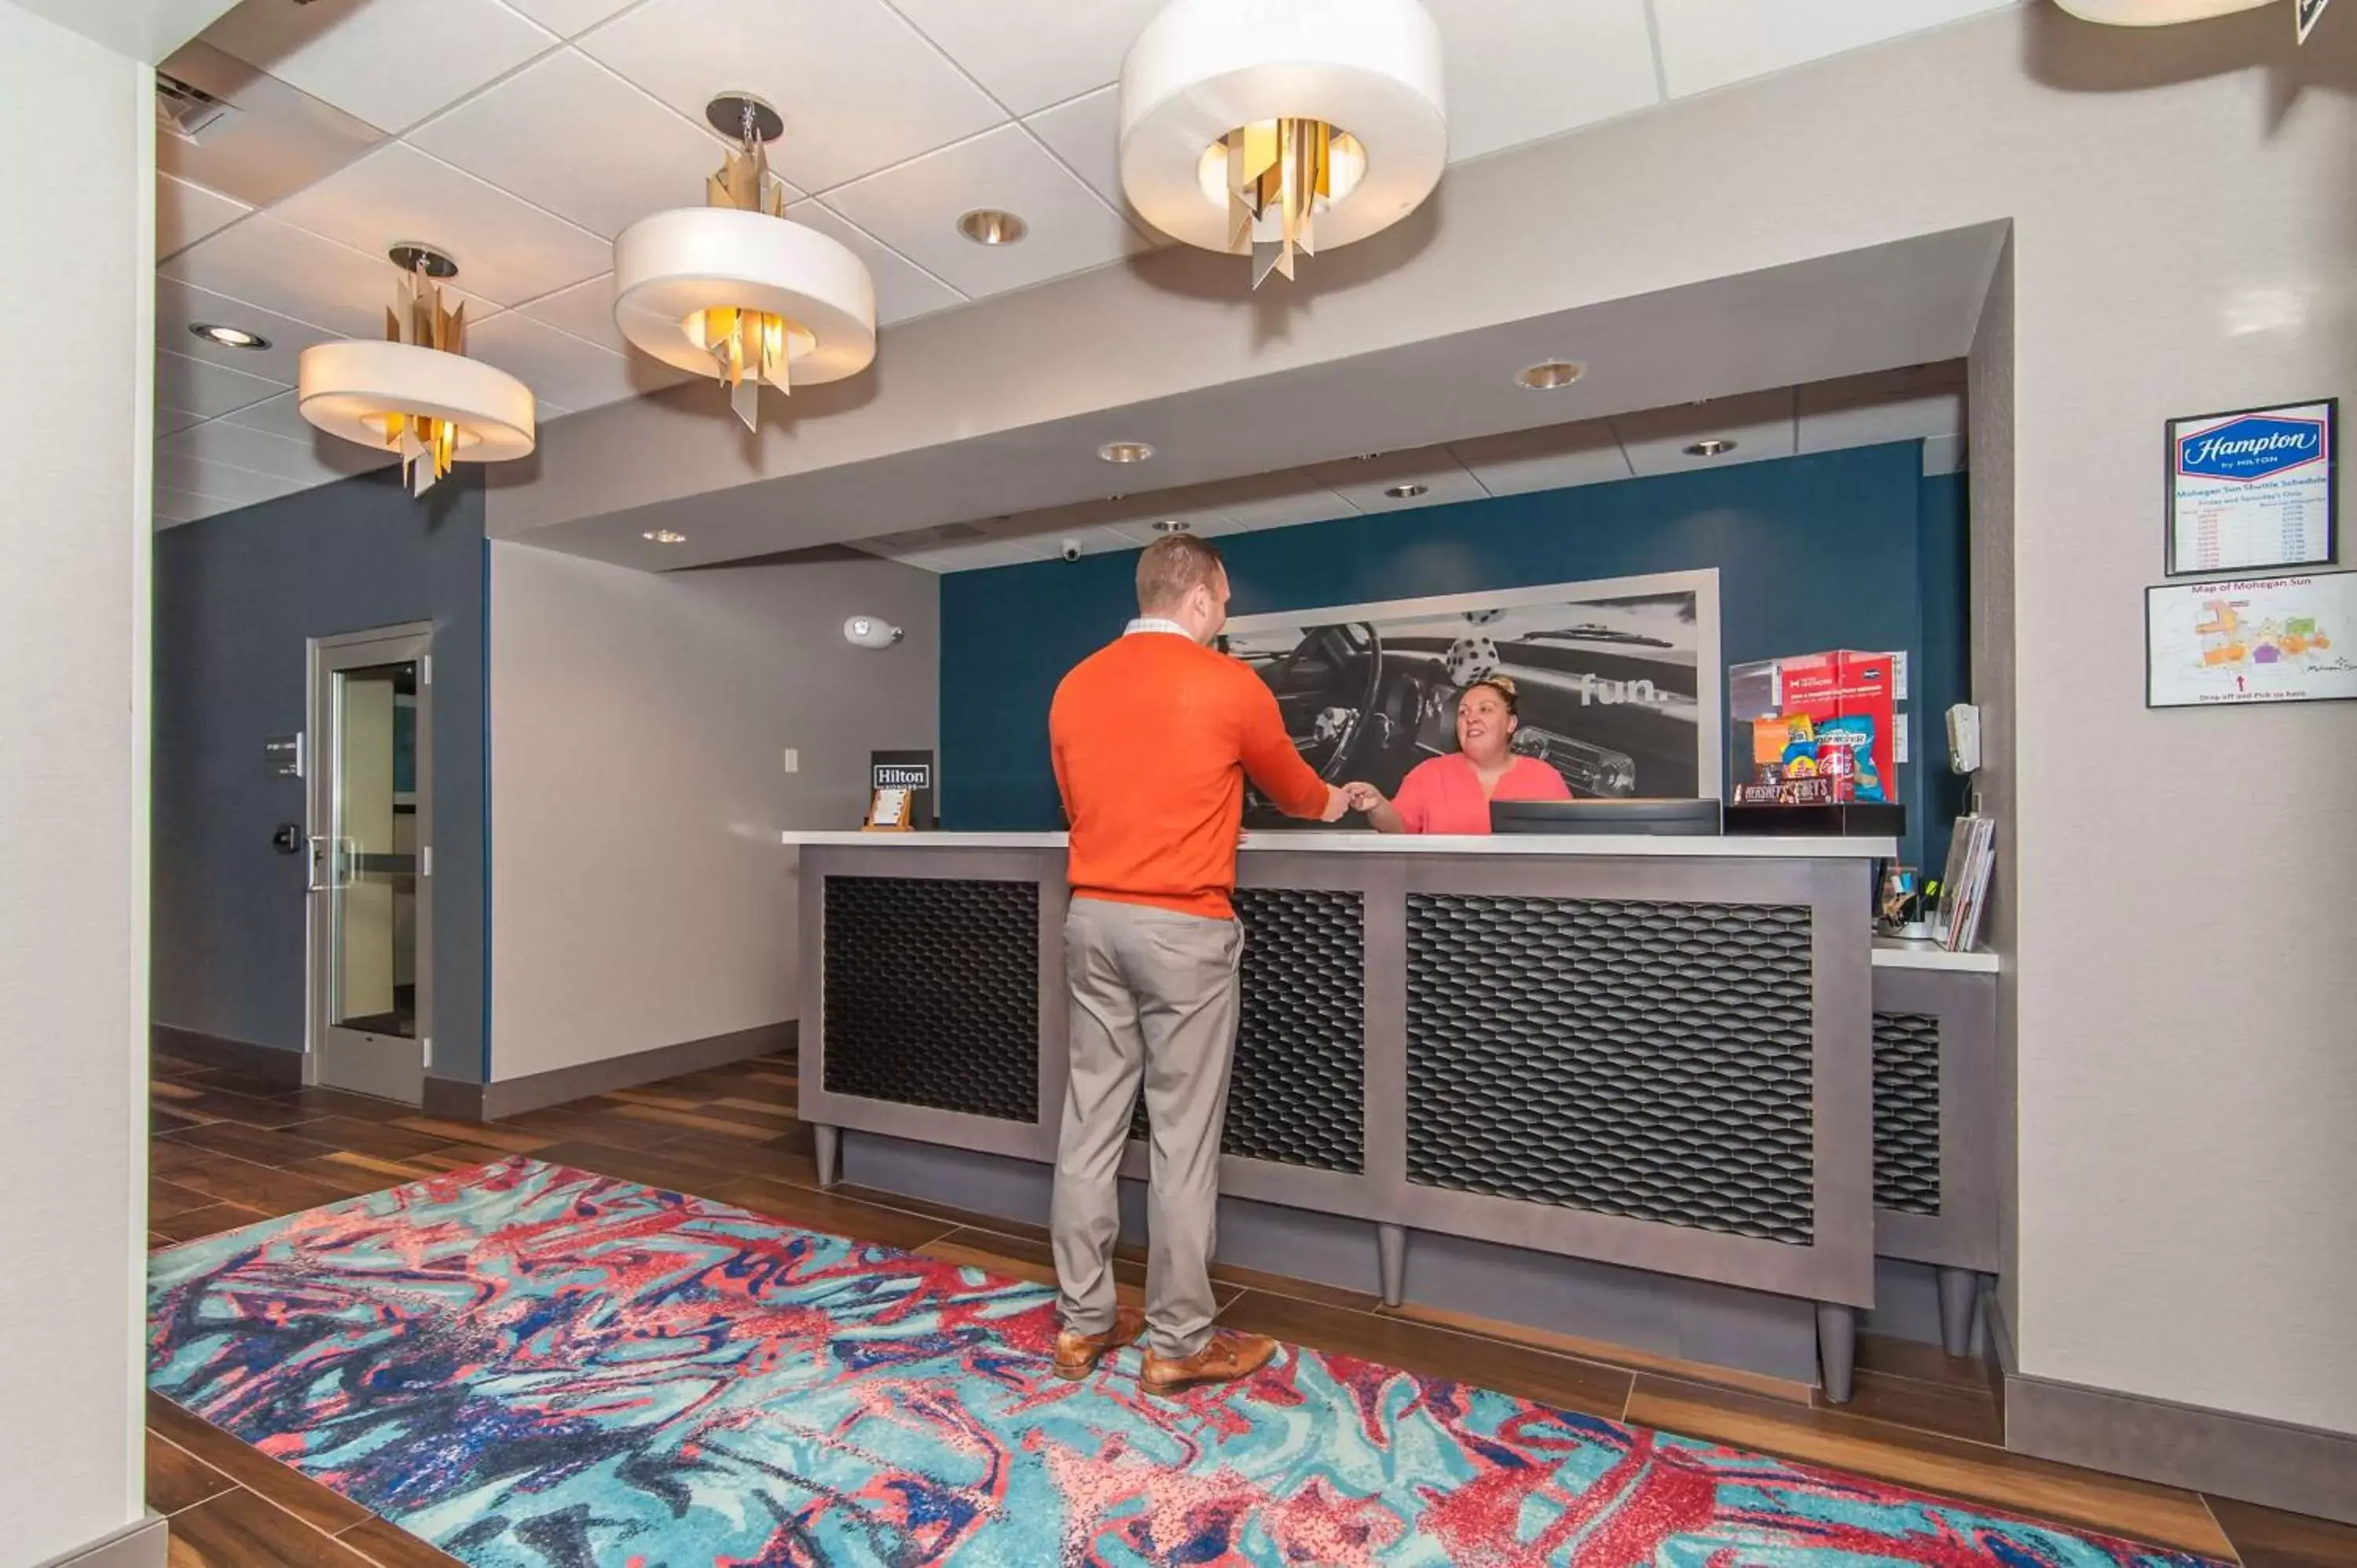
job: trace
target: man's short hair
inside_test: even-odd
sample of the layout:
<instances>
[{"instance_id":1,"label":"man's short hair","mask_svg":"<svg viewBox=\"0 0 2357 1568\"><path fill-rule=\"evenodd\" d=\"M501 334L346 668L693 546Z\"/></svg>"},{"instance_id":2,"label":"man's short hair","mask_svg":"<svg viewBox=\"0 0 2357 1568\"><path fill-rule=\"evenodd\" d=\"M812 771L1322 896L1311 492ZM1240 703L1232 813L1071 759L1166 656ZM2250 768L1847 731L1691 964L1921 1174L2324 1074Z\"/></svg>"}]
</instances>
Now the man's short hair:
<instances>
[{"instance_id":1,"label":"man's short hair","mask_svg":"<svg viewBox=\"0 0 2357 1568\"><path fill-rule=\"evenodd\" d=\"M1225 571L1219 548L1199 536L1181 533L1157 539L1142 553L1136 571L1136 596L1141 616L1164 615L1178 609L1195 586L1214 586Z\"/></svg>"}]
</instances>

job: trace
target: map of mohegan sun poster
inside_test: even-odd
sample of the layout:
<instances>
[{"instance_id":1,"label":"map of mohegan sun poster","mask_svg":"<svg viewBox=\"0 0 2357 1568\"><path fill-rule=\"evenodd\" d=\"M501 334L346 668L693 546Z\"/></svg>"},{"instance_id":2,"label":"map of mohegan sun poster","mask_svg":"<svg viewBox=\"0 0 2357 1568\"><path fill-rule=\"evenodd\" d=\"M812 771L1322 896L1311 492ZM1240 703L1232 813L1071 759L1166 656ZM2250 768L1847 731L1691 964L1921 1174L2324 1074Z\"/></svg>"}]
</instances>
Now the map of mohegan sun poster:
<instances>
[{"instance_id":1,"label":"map of mohegan sun poster","mask_svg":"<svg viewBox=\"0 0 2357 1568\"><path fill-rule=\"evenodd\" d=\"M2339 572L2158 586L2147 589L2147 704L2153 708L2357 698L2357 572Z\"/></svg>"}]
</instances>

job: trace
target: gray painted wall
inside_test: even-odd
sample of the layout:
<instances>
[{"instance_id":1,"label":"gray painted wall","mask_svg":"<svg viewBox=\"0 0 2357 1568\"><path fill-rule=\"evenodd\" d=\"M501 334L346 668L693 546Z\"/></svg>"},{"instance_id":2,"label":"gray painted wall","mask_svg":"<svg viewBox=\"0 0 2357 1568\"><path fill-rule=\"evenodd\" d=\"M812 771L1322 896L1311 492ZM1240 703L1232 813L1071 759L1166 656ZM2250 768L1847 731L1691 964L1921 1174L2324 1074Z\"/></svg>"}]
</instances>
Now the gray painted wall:
<instances>
[{"instance_id":1,"label":"gray painted wall","mask_svg":"<svg viewBox=\"0 0 2357 1568\"><path fill-rule=\"evenodd\" d=\"M405 496L389 469L166 531L156 540L152 1018L158 1024L296 1052L305 1039L305 863L271 848L273 828L305 818L305 784L266 775L264 738L307 727L307 639L411 621L432 621L435 634L434 778L436 823L434 966L436 1075L477 1082L483 1079L485 993L484 504L478 479L465 469L421 500Z\"/></svg>"},{"instance_id":2,"label":"gray painted wall","mask_svg":"<svg viewBox=\"0 0 2357 1568\"><path fill-rule=\"evenodd\" d=\"M937 745L939 579L914 568L868 557L653 575L519 544L492 544L490 659L494 822L493 1079L505 1080L733 1034L793 1018L798 991L798 883L782 829L856 827L866 812L870 751ZM852 649L840 633L845 616L872 613L906 629L902 644L882 651ZM799 751L798 771L783 770L787 747Z\"/></svg>"}]
</instances>

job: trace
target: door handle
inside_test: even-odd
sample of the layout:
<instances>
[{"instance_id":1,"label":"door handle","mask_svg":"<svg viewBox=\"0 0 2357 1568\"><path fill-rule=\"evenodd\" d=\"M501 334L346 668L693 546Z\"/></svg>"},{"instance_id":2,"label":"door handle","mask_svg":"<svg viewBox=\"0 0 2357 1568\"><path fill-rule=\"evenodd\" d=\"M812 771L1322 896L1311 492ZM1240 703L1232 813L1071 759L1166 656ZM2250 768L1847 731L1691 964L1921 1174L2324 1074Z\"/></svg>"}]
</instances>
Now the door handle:
<instances>
[{"instance_id":1,"label":"door handle","mask_svg":"<svg viewBox=\"0 0 2357 1568\"><path fill-rule=\"evenodd\" d=\"M328 883L322 880L320 874L329 840L320 835L311 835L306 840L307 849L306 869L307 876L305 892L314 894L328 890Z\"/></svg>"}]
</instances>

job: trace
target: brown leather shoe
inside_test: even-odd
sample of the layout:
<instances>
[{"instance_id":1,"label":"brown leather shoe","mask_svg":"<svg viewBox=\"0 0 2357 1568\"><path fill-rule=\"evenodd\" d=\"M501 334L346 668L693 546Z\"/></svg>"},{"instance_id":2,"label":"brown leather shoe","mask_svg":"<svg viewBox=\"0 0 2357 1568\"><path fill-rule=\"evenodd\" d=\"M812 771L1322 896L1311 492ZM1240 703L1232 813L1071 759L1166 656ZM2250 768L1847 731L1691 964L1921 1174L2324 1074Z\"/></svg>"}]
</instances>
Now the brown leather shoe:
<instances>
[{"instance_id":1,"label":"brown leather shoe","mask_svg":"<svg viewBox=\"0 0 2357 1568\"><path fill-rule=\"evenodd\" d=\"M1182 1359L1163 1359L1150 1350L1146 1354L1139 1382L1148 1392L1168 1395L1190 1387L1209 1383L1236 1381L1265 1368L1279 1350L1276 1342L1265 1337L1217 1332L1197 1353Z\"/></svg>"},{"instance_id":2,"label":"brown leather shoe","mask_svg":"<svg viewBox=\"0 0 2357 1568\"><path fill-rule=\"evenodd\" d=\"M1055 1348L1054 1369L1059 1376L1071 1381L1086 1378L1107 1354L1136 1340L1145 1326L1143 1313L1135 1308L1124 1306L1117 1309L1115 1325L1104 1334L1091 1336L1078 1334L1068 1329L1060 1332Z\"/></svg>"}]
</instances>

